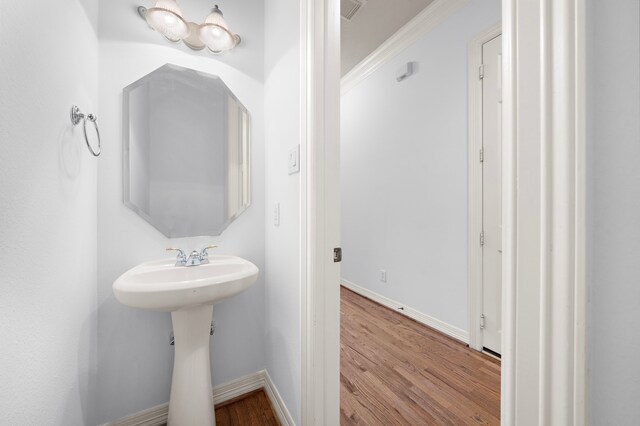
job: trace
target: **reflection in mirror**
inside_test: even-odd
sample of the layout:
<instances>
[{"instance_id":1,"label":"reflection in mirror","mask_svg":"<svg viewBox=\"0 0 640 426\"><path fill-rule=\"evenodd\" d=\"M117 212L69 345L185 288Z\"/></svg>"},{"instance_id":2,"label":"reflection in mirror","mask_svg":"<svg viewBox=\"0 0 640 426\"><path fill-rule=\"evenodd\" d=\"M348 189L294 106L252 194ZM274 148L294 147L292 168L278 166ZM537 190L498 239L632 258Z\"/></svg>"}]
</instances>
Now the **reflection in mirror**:
<instances>
[{"instance_id":1,"label":"reflection in mirror","mask_svg":"<svg viewBox=\"0 0 640 426\"><path fill-rule=\"evenodd\" d=\"M250 142L249 113L219 77L168 64L145 76L124 89L123 99L124 151L124 203L167 237L217 236L250 205Z\"/></svg>"}]
</instances>

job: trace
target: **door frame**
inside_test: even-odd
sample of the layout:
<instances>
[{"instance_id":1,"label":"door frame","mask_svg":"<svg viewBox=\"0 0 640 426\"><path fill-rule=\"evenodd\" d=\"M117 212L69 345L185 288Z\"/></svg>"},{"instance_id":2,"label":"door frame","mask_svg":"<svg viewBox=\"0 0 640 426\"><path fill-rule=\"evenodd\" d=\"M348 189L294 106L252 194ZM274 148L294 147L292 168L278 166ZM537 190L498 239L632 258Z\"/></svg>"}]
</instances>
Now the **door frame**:
<instances>
[{"instance_id":1,"label":"door frame","mask_svg":"<svg viewBox=\"0 0 640 426\"><path fill-rule=\"evenodd\" d=\"M503 256L502 425L552 424L587 425L585 404L586 386L586 369L585 214L585 0L543 0L536 2L521 0L503 0Z\"/></svg>"},{"instance_id":2,"label":"door frame","mask_svg":"<svg viewBox=\"0 0 640 426\"><path fill-rule=\"evenodd\" d=\"M483 179L482 164L479 157L482 146L482 81L479 77L479 68L482 63L482 50L484 44L502 34L502 23L498 22L480 34L469 43L468 63L468 186L468 215L468 269L469 293L468 297L469 309L469 346L479 351L483 350L482 335L480 324L480 317L482 313L483 279L483 250L480 244L480 236L483 229L482 212Z\"/></svg>"},{"instance_id":3,"label":"door frame","mask_svg":"<svg viewBox=\"0 0 640 426\"><path fill-rule=\"evenodd\" d=\"M340 412L340 263L334 262L334 248L340 247L340 198L339 187L340 83L340 0L303 0L301 4L301 62L303 86L301 104L303 151L306 167L302 168L301 185L301 369L301 416L303 425L338 425Z\"/></svg>"},{"instance_id":4,"label":"door frame","mask_svg":"<svg viewBox=\"0 0 640 426\"><path fill-rule=\"evenodd\" d=\"M583 425L587 423L585 405L585 203L584 38L584 0L502 0L503 44L503 306L501 424L523 426L544 424ZM302 425L339 425L339 266L333 262L332 249L339 243L339 222L335 222L337 195L331 191L339 188L339 110L340 104L339 45L340 21L338 0L305 0L303 4L301 44L304 52L303 129L307 166L302 187L302 298L301 302L302 336Z\"/></svg>"}]
</instances>

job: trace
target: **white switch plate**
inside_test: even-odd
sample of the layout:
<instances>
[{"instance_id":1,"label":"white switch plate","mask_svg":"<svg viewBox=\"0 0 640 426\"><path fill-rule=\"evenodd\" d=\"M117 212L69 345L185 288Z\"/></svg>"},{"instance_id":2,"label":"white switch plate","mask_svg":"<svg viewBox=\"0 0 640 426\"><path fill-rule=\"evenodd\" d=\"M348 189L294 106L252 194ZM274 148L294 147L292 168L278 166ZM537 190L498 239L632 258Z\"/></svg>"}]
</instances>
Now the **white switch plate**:
<instances>
[{"instance_id":1,"label":"white switch plate","mask_svg":"<svg viewBox=\"0 0 640 426\"><path fill-rule=\"evenodd\" d=\"M387 281L387 274L386 270L381 270L379 271L380 275L380 281L386 283Z\"/></svg>"},{"instance_id":2,"label":"white switch plate","mask_svg":"<svg viewBox=\"0 0 640 426\"><path fill-rule=\"evenodd\" d=\"M299 144L296 147L289 150L288 155L288 172L290 175L300 172L300 155Z\"/></svg>"},{"instance_id":3,"label":"white switch plate","mask_svg":"<svg viewBox=\"0 0 640 426\"><path fill-rule=\"evenodd\" d=\"M278 227L280 224L280 203L278 202L276 202L274 206L274 214L273 216L274 226Z\"/></svg>"}]
</instances>

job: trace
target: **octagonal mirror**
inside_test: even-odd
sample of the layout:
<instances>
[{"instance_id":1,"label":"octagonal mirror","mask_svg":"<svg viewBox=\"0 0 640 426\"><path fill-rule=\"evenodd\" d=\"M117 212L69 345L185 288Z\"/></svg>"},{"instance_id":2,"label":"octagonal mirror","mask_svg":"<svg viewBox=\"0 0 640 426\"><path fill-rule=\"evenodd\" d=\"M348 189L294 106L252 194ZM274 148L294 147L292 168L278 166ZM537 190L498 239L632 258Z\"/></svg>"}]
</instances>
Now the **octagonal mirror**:
<instances>
[{"instance_id":1,"label":"octagonal mirror","mask_svg":"<svg viewBox=\"0 0 640 426\"><path fill-rule=\"evenodd\" d=\"M124 204L168 237L211 236L220 235L250 204L250 184L249 180L250 162L250 119L248 111L219 77L169 64L152 72L125 88L123 93L124 159Z\"/></svg>"}]
</instances>

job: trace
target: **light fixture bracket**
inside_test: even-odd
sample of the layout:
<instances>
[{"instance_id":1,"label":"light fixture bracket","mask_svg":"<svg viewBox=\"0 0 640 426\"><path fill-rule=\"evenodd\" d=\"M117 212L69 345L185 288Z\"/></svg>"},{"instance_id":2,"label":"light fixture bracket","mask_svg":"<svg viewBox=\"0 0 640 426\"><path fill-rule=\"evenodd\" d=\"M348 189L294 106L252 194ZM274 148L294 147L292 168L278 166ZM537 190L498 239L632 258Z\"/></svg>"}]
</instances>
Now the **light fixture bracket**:
<instances>
[{"instance_id":1,"label":"light fixture bracket","mask_svg":"<svg viewBox=\"0 0 640 426\"><path fill-rule=\"evenodd\" d=\"M137 10L138 15L146 22L146 16L147 8L143 6L138 6L136 10Z\"/></svg>"}]
</instances>

